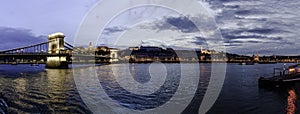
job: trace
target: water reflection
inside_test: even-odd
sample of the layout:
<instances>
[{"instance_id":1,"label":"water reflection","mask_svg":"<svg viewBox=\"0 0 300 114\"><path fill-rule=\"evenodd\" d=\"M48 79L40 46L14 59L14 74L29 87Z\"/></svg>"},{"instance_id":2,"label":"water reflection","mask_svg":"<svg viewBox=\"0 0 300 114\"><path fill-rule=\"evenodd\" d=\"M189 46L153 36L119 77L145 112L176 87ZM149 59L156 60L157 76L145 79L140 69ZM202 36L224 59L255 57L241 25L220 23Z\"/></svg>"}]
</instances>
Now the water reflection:
<instances>
[{"instance_id":1,"label":"water reflection","mask_svg":"<svg viewBox=\"0 0 300 114\"><path fill-rule=\"evenodd\" d=\"M199 79L199 66L196 64L169 64L153 63L151 64L115 64L96 67L87 67L84 71L78 70L74 70L74 76L79 92L83 97L87 105L92 110L99 113L103 113L103 111L107 111L107 113L124 113L132 109L138 112L144 111L149 112L153 111L156 112L156 109L160 110L176 112L177 113L185 109L192 99L195 93ZM159 82L162 81L162 84L155 84L147 86L141 88L137 87L136 89L141 89L146 92L150 91L149 94L140 93L140 91L131 91L131 89L136 87L133 83L146 85L153 82ZM140 83L139 79L146 79L150 78L150 81L142 80L147 83ZM151 87L159 85L157 89L150 88ZM93 76L97 75L96 80ZM166 74L165 79L163 74ZM96 70L96 74L93 74L95 72ZM98 84L100 83L99 88Z\"/></svg>"},{"instance_id":2,"label":"water reflection","mask_svg":"<svg viewBox=\"0 0 300 114\"><path fill-rule=\"evenodd\" d=\"M43 66L35 67L31 67L19 65L13 66L8 66L0 65L0 91L9 106L9 113L91 113L81 99L77 91L75 84L73 80L72 69L62 70L45 70ZM243 66L244 70L242 69L240 65L229 64L228 66L225 84L218 100L209 113L266 113L286 113L288 114L297 113L299 106L297 97L299 93L299 86L295 86L294 89L277 91L273 90L259 90L257 84L257 80L259 76L269 76L268 73L272 72L274 67L282 67L282 64L274 65L259 65L261 64L247 66ZM179 80L177 75L180 74L180 66L173 65L173 70L168 67L168 79L165 81L169 84L160 92L168 93L164 96L160 96L160 98L155 98L159 93L147 96L137 96L130 93L115 83L119 83L111 70L122 73L118 76L123 76L127 73L122 71L123 68L128 68L130 76L138 82L146 83L152 80L150 76L149 65L137 64L131 64L131 66L125 66L121 64L117 65L108 65L96 67L92 67L91 70L83 68L74 69L79 73L83 74L81 78L89 81L86 74L95 74L95 68L102 85L110 95L109 97L118 101L122 107L124 106L133 109L150 109L161 105L172 95L178 85L174 85L174 82ZM200 70L201 74L199 86L196 95L194 93L187 96L180 97L184 101L188 101L183 98L194 96L196 96L187 109L187 113L191 113L191 110L197 110L193 113L197 113L202 98L204 94L210 78L211 69L210 64L200 64L199 69L194 69L193 65L186 64L190 68L181 71L186 71L186 76L194 76L193 71ZM189 91L193 87L188 86L193 84L188 83L183 90ZM88 94L88 98L95 93L96 89L92 88ZM194 77L189 77L190 81L191 82L197 78ZM149 102L154 104L144 105L144 104ZM164 99L164 101L159 101L160 99ZM180 105L177 101L176 105ZM146 75L139 75L144 73ZM173 88L166 88L171 86ZM187 92L182 92L183 94Z\"/></svg>"},{"instance_id":3,"label":"water reflection","mask_svg":"<svg viewBox=\"0 0 300 114\"><path fill-rule=\"evenodd\" d=\"M48 69L46 70L47 80L47 86L46 93L49 97L49 104L51 108L50 110L63 110L67 111L69 109L67 108L62 109L59 107L66 107L64 106L67 101L67 96L66 94L69 88L66 87L66 70L53 70Z\"/></svg>"},{"instance_id":4,"label":"water reflection","mask_svg":"<svg viewBox=\"0 0 300 114\"><path fill-rule=\"evenodd\" d=\"M149 94L138 94L127 90L127 87L132 87L133 83L147 82L148 78L152 83L151 74L149 72L149 67L151 64L123 64L119 65L112 65L100 67L97 70L97 74L98 74L101 85L104 89L108 96L114 100L118 101L118 104L131 109L143 110L155 108L162 105L169 100L176 91L178 87L180 79L180 65L174 65L166 64L170 66L166 68L167 72L166 81L161 78L165 77L160 75L156 77L152 77L154 79L158 78L158 79L162 80L162 86L160 86L153 92L147 88L142 87L143 91L150 91ZM122 82L127 82L129 83L122 84ZM131 79L133 81L127 81ZM155 82L160 82L158 81L152 81ZM103 72L103 70L106 71L107 72ZM151 86L156 86L155 84Z\"/></svg>"},{"instance_id":5,"label":"water reflection","mask_svg":"<svg viewBox=\"0 0 300 114\"><path fill-rule=\"evenodd\" d=\"M13 72L15 69L18 74L27 74L25 75L0 75L0 93L4 96L2 96L6 101L9 107L9 113L91 113L82 101L76 89L73 79L71 70L45 70L44 66L38 67L29 67L25 65L18 65L13 67L9 66L0 66L0 69L4 69L8 72ZM21 68L22 70L16 70Z\"/></svg>"},{"instance_id":6,"label":"water reflection","mask_svg":"<svg viewBox=\"0 0 300 114\"><path fill-rule=\"evenodd\" d=\"M14 80L15 85L16 83L15 90L17 92L22 93L26 91L26 87L28 82L27 83L27 79L23 78L18 78Z\"/></svg>"},{"instance_id":7,"label":"water reflection","mask_svg":"<svg viewBox=\"0 0 300 114\"><path fill-rule=\"evenodd\" d=\"M296 93L294 89L292 89L288 91L288 95L289 94L287 98L287 109L286 107L287 114L295 114L296 109L296 105L295 105L297 98L297 97Z\"/></svg>"}]
</instances>

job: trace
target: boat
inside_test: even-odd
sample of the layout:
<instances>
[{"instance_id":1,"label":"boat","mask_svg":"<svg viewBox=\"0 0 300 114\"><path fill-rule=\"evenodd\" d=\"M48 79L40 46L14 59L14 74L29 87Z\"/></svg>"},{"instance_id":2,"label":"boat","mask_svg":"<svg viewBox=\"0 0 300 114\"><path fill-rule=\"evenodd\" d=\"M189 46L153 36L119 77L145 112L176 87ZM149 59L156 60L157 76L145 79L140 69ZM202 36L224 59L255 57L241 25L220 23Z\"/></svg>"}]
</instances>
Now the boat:
<instances>
[{"instance_id":1,"label":"boat","mask_svg":"<svg viewBox=\"0 0 300 114\"><path fill-rule=\"evenodd\" d=\"M34 62L36 63L32 63L31 66L39 66L38 62Z\"/></svg>"},{"instance_id":2,"label":"boat","mask_svg":"<svg viewBox=\"0 0 300 114\"><path fill-rule=\"evenodd\" d=\"M274 68L273 72L273 76L271 77L261 77L258 79L258 83L259 87L277 87L275 88L282 87L287 87L292 85L297 82L300 82L300 64L295 64L297 65L288 66L290 67L286 68L285 64L283 68ZM278 73L279 70L279 75L275 73Z\"/></svg>"},{"instance_id":3,"label":"boat","mask_svg":"<svg viewBox=\"0 0 300 114\"><path fill-rule=\"evenodd\" d=\"M245 62L241 62L241 63L238 64L240 65L246 65L246 63Z\"/></svg>"},{"instance_id":4,"label":"boat","mask_svg":"<svg viewBox=\"0 0 300 114\"><path fill-rule=\"evenodd\" d=\"M30 65L32 66L39 66L39 64L37 63L33 64Z\"/></svg>"},{"instance_id":5,"label":"boat","mask_svg":"<svg viewBox=\"0 0 300 114\"><path fill-rule=\"evenodd\" d=\"M15 62L12 62L11 65L17 65L19 63Z\"/></svg>"},{"instance_id":6,"label":"boat","mask_svg":"<svg viewBox=\"0 0 300 114\"><path fill-rule=\"evenodd\" d=\"M246 65L254 65L256 63L252 62L246 62Z\"/></svg>"},{"instance_id":7,"label":"boat","mask_svg":"<svg viewBox=\"0 0 300 114\"><path fill-rule=\"evenodd\" d=\"M238 63L241 65L254 65L255 63L250 61L248 62L244 62Z\"/></svg>"}]
</instances>

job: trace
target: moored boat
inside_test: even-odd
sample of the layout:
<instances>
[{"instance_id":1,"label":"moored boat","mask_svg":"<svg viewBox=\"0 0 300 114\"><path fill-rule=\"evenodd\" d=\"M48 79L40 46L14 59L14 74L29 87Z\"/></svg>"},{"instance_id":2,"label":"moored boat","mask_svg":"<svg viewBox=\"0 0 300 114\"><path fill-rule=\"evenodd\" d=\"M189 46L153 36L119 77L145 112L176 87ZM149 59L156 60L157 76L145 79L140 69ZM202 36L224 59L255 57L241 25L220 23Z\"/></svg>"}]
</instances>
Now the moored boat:
<instances>
[{"instance_id":1,"label":"moored boat","mask_svg":"<svg viewBox=\"0 0 300 114\"><path fill-rule=\"evenodd\" d=\"M33 63L32 62L31 66L39 66L39 63L37 62Z\"/></svg>"},{"instance_id":2,"label":"moored boat","mask_svg":"<svg viewBox=\"0 0 300 114\"><path fill-rule=\"evenodd\" d=\"M246 62L246 65L254 65L255 63L251 61L250 62Z\"/></svg>"},{"instance_id":3,"label":"moored boat","mask_svg":"<svg viewBox=\"0 0 300 114\"><path fill-rule=\"evenodd\" d=\"M17 65L19 63L15 62L12 62L11 65Z\"/></svg>"},{"instance_id":4,"label":"moored boat","mask_svg":"<svg viewBox=\"0 0 300 114\"><path fill-rule=\"evenodd\" d=\"M296 65L289 66L287 69L285 66L285 64L283 68L274 68L273 75L275 76L271 77L260 77L258 80L259 87L286 87L291 85L295 83L296 82L300 82L300 68L297 67L300 67L300 64L296 64ZM277 74L279 70L279 75L276 75L276 72Z\"/></svg>"},{"instance_id":5,"label":"moored boat","mask_svg":"<svg viewBox=\"0 0 300 114\"><path fill-rule=\"evenodd\" d=\"M255 63L251 61L247 62L243 62L239 63L241 65L254 65Z\"/></svg>"}]
</instances>

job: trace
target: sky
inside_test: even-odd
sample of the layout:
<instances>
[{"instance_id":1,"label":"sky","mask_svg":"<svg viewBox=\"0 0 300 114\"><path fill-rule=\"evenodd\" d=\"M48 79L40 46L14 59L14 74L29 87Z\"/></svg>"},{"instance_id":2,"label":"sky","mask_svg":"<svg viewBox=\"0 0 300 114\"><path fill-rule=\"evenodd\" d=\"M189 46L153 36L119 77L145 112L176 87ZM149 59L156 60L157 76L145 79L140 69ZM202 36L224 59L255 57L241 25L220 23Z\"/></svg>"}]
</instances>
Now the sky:
<instances>
[{"instance_id":1,"label":"sky","mask_svg":"<svg viewBox=\"0 0 300 114\"><path fill-rule=\"evenodd\" d=\"M199 0L199 4L203 6L214 18L220 30L227 52L234 53L251 55L257 53L261 55L300 55L300 51L297 51L300 47L298 40L300 40L300 17L300 1L296 0L288 0L290 1L279 0ZM25 46L45 41L47 40L47 35L56 32L63 32L66 36L66 41L72 44L75 42L81 45L88 45L88 39L84 42L74 41L76 33L85 17L96 4L100 0L65 0L61 1L55 0L7 0L0 3L0 38L3 42L0 46L0 50L4 50L12 48ZM112 19L107 25L98 41L93 45L104 45L118 47L123 47L145 45L179 48L206 48L208 44L206 38L198 32L201 32L188 18L202 18L195 16L184 16L173 10L161 7L152 6L150 7L139 7L122 12ZM112 9L107 9L108 12Z\"/></svg>"},{"instance_id":2,"label":"sky","mask_svg":"<svg viewBox=\"0 0 300 114\"><path fill-rule=\"evenodd\" d=\"M52 33L59 32L63 32L66 37L65 41L72 43L76 32L82 20L91 7L93 7L98 0L35 0L2 0L0 6L0 39L4 42L1 42L0 50L4 50L17 47L21 47L42 42L47 41L47 36Z\"/></svg>"}]
</instances>

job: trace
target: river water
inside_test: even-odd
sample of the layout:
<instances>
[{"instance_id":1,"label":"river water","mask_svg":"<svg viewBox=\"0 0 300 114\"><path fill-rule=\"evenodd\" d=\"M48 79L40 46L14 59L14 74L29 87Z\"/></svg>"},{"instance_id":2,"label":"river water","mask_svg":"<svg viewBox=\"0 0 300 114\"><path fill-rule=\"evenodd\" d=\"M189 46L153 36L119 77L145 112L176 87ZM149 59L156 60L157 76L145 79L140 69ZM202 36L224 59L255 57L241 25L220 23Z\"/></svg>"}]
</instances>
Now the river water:
<instances>
[{"instance_id":1,"label":"river water","mask_svg":"<svg viewBox=\"0 0 300 114\"><path fill-rule=\"evenodd\" d=\"M0 65L0 93L2 98L5 99L9 107L9 113L92 113L87 103L80 95L77 89L74 79L74 72L80 71L87 75L95 73L99 80L100 84L109 98L116 103L119 107L142 111L151 109L162 106L168 102L172 98L179 86L180 80L189 75L188 81L195 86L192 82L200 77L197 93L184 95L194 99L186 104L186 108L182 113L197 113L203 97L209 83L211 71L211 64L200 63L198 67L193 67L197 64L190 64L183 64L189 69L182 69L180 64L121 64L103 65L92 67L83 66L69 69L45 69L44 65L35 66L25 65ZM274 67L282 67L284 63L271 64L240 65L231 63L227 65L226 76L222 90L216 102L208 112L209 113L262 113L297 113L298 103L299 89L300 85L296 85L288 89L259 89L257 83L257 79L261 76L271 76ZM142 88L144 93L139 92L136 88L132 88L134 84L139 85L137 88L143 84L149 84L159 85L152 88ZM152 81L152 79L159 79L160 74L164 78L159 81ZM174 101L175 104L184 106L181 101ZM122 80L130 80L129 83L121 83ZM184 85L187 92L191 87ZM155 72L160 70L164 68L163 72ZM115 113L120 113L116 107ZM117 78L113 76L125 76ZM136 83L130 83L133 79ZM96 72L91 71L90 69L96 70Z\"/></svg>"}]
</instances>

